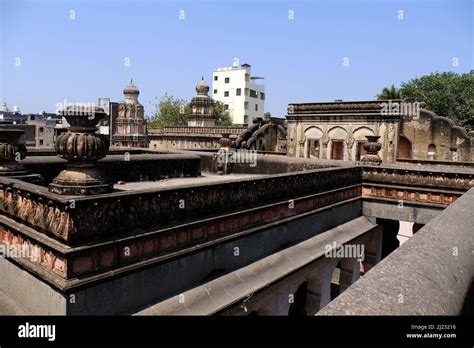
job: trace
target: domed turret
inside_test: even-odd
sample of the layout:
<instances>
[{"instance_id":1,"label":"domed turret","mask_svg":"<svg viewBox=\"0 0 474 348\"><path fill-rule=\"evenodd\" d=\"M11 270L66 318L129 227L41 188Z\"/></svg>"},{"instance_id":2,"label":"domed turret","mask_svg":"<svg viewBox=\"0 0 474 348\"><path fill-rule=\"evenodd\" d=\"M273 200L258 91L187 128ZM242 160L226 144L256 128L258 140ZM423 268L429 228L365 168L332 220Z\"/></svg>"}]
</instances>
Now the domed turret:
<instances>
[{"instance_id":1,"label":"domed turret","mask_svg":"<svg viewBox=\"0 0 474 348\"><path fill-rule=\"evenodd\" d=\"M125 96L130 95L134 96L138 96L140 92L136 85L133 84L133 78L130 83L124 87L123 93Z\"/></svg>"},{"instance_id":2,"label":"domed turret","mask_svg":"<svg viewBox=\"0 0 474 348\"><path fill-rule=\"evenodd\" d=\"M138 100L138 97L140 93L138 88L137 86L133 84L133 78L130 83L126 85L123 91L124 97L124 102L128 104L140 104Z\"/></svg>"},{"instance_id":3,"label":"domed turret","mask_svg":"<svg viewBox=\"0 0 474 348\"><path fill-rule=\"evenodd\" d=\"M211 127L215 126L215 120L213 116L213 109L212 98L208 94L210 88L209 87L202 77L198 84L195 87L197 95L193 97L190 104L191 108L191 112L188 116L188 126L193 127L199 126L204 127Z\"/></svg>"},{"instance_id":4,"label":"domed turret","mask_svg":"<svg viewBox=\"0 0 474 348\"><path fill-rule=\"evenodd\" d=\"M201 80L196 86L196 88L195 88L198 95L203 95L207 96L210 88L209 87L206 82L205 83L203 76Z\"/></svg>"}]
</instances>

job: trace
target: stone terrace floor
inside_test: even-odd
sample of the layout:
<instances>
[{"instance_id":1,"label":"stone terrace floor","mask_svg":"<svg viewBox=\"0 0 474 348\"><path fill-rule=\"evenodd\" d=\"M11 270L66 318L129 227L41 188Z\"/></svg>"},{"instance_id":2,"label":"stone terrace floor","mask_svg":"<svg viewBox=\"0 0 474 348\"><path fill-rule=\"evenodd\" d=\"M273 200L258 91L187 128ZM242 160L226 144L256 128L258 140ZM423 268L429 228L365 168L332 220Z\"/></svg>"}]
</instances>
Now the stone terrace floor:
<instances>
[{"instance_id":1,"label":"stone terrace floor","mask_svg":"<svg viewBox=\"0 0 474 348\"><path fill-rule=\"evenodd\" d=\"M155 181L132 182L121 184L114 184L114 189L117 191L137 191L161 188L175 188L192 186L197 184L201 185L236 181L243 179L259 178L268 175L250 174L240 174L218 175L214 173L204 172L200 177L192 177L172 178Z\"/></svg>"}]
</instances>

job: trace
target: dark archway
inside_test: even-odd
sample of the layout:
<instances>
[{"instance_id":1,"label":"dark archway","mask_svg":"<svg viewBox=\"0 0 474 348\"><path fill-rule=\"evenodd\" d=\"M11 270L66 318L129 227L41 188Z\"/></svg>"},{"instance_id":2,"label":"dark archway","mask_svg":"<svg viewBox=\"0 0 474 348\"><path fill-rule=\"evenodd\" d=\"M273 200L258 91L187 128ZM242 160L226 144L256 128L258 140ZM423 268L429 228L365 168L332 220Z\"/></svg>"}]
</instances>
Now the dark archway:
<instances>
[{"instance_id":1,"label":"dark archway","mask_svg":"<svg viewBox=\"0 0 474 348\"><path fill-rule=\"evenodd\" d=\"M383 227L382 238L382 253L381 258L383 259L392 252L399 247L400 243L397 237L400 227L400 222L396 220L393 220L377 218L376 222Z\"/></svg>"},{"instance_id":2,"label":"dark archway","mask_svg":"<svg viewBox=\"0 0 474 348\"><path fill-rule=\"evenodd\" d=\"M290 304L290 306L288 314L290 316L298 317L307 316L307 312L305 308L306 304L307 294L308 284L307 286L307 281L304 281L298 288L294 294L294 299L293 303Z\"/></svg>"},{"instance_id":3,"label":"dark archway","mask_svg":"<svg viewBox=\"0 0 474 348\"><path fill-rule=\"evenodd\" d=\"M400 134L399 141L399 146L398 157L404 159L411 159L412 157L412 145L410 141L404 136Z\"/></svg>"}]
</instances>

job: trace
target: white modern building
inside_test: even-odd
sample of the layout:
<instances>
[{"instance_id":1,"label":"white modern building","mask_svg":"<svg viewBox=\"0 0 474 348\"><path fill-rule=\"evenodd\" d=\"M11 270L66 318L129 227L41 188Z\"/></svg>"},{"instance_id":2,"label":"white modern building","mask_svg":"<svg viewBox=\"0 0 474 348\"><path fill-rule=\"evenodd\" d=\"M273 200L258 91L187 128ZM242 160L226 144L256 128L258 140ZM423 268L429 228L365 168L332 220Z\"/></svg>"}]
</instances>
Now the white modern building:
<instances>
[{"instance_id":1,"label":"white modern building","mask_svg":"<svg viewBox=\"0 0 474 348\"><path fill-rule=\"evenodd\" d=\"M265 95L263 77L259 77L251 76L251 66L248 64L241 65L235 64L231 67L219 68L213 72L213 78L212 99L223 102L226 109L228 109L233 119L233 124L251 124L253 119L257 117L264 117L264 107Z\"/></svg>"}]
</instances>

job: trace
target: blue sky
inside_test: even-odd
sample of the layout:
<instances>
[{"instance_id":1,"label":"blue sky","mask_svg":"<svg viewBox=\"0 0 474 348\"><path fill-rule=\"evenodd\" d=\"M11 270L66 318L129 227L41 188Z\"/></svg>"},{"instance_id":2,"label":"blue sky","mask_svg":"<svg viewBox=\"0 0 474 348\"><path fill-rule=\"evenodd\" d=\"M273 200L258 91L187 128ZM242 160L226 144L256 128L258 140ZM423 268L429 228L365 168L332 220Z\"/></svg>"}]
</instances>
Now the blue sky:
<instances>
[{"instance_id":1,"label":"blue sky","mask_svg":"<svg viewBox=\"0 0 474 348\"><path fill-rule=\"evenodd\" d=\"M342 100L371 100L383 87L436 71L452 71L463 73L473 68L473 0L403 1L378 0L326 1L238 0L226 1L97 0L93 1L0 0L1 42L0 99L5 98L10 108L17 104L23 112L54 111L58 102L96 102L98 97L109 97L116 101L122 99L122 90L132 77L141 91L140 100L149 115L154 109L150 102L166 93L189 100L195 94L194 87L202 75L211 84L212 71L219 67L230 66L234 58L252 65L253 74L265 77L266 109L276 116L285 116L288 103ZM180 10L184 11L185 19L179 19ZM349 66L343 66L344 58L348 58ZM130 66L125 66L126 57L130 59ZM71 11L75 11L75 19L70 19ZM294 19L289 19L290 11L294 11ZM453 66L454 57L459 66Z\"/></svg>"}]
</instances>

